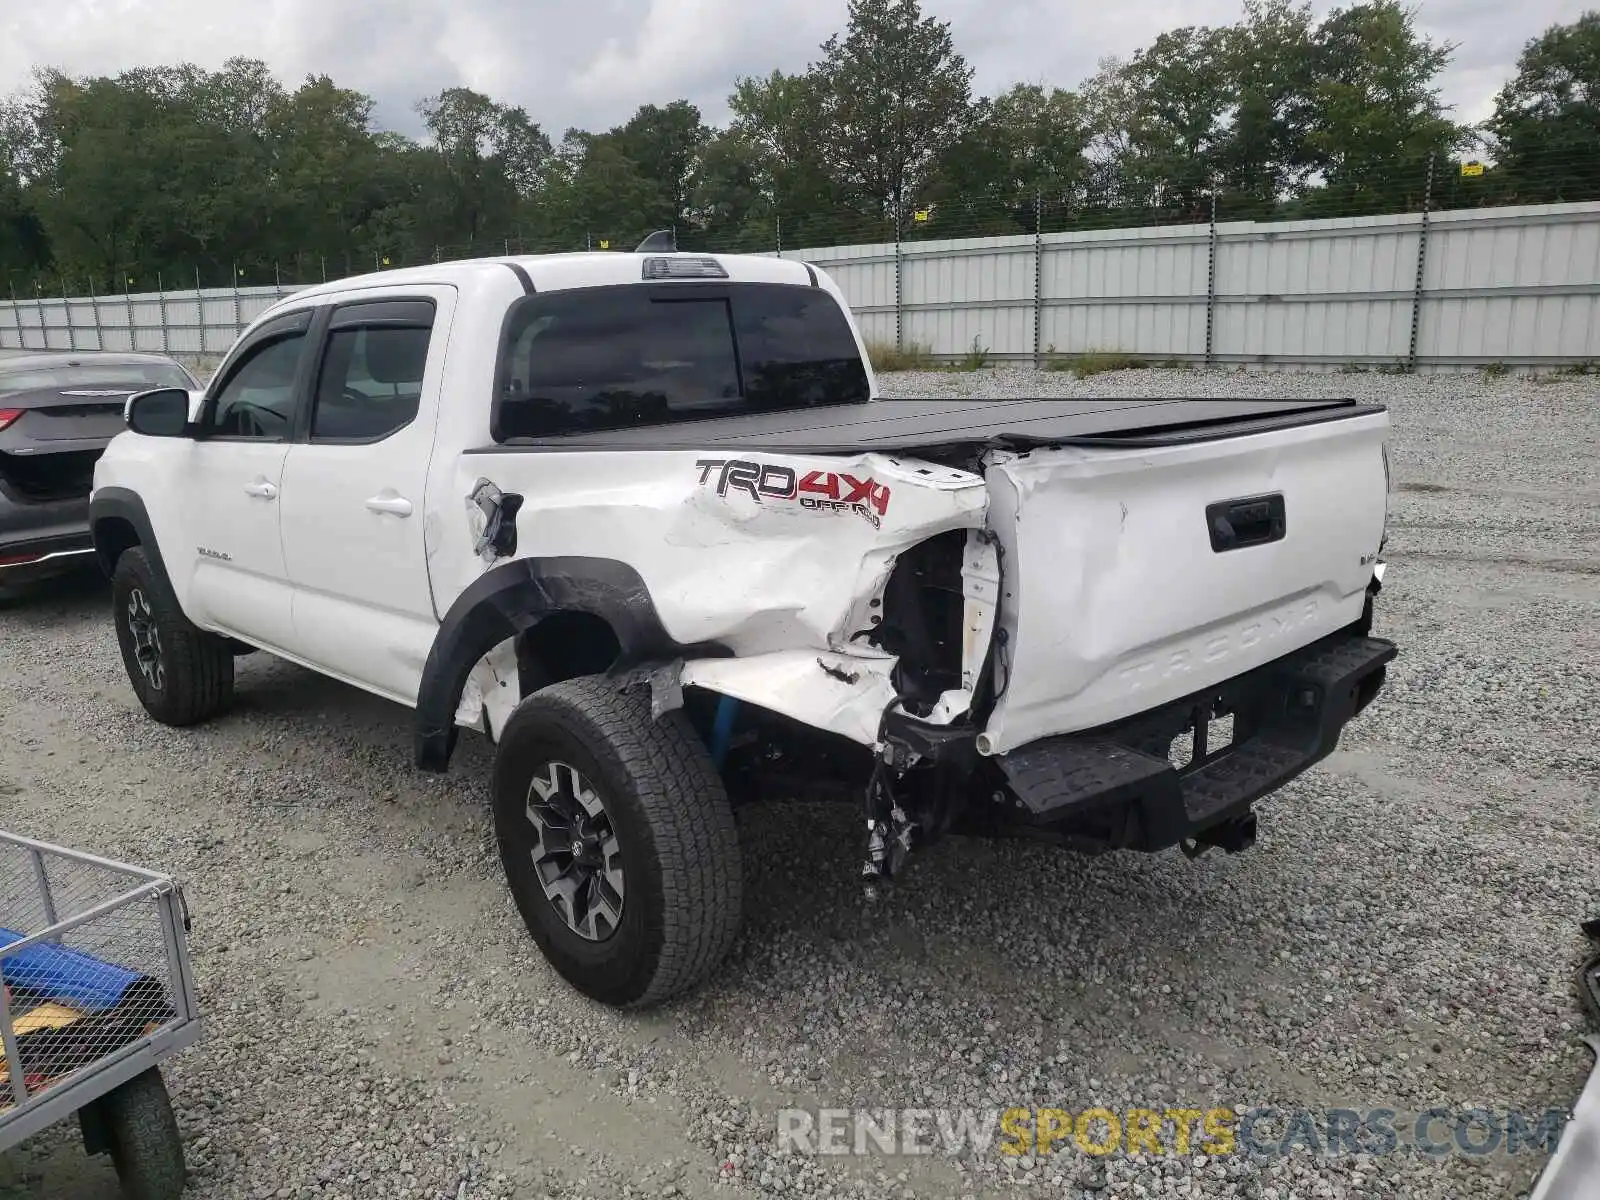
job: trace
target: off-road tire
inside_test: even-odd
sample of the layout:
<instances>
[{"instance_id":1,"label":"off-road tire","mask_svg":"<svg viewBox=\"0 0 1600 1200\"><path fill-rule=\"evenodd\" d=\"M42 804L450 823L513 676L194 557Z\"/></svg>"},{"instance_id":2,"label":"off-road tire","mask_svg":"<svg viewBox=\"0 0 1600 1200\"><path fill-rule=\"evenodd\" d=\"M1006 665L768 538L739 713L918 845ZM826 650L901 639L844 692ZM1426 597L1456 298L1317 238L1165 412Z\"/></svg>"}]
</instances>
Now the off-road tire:
<instances>
[{"instance_id":1,"label":"off-road tire","mask_svg":"<svg viewBox=\"0 0 1600 1200\"><path fill-rule=\"evenodd\" d=\"M182 1141L164 1082L158 1068L151 1068L109 1093L100 1102L111 1157L124 1192L130 1200L178 1200L185 1188L186 1170Z\"/></svg>"},{"instance_id":2,"label":"off-road tire","mask_svg":"<svg viewBox=\"0 0 1600 1200\"><path fill-rule=\"evenodd\" d=\"M556 971L581 993L610 1006L630 1008L653 1005L698 985L721 963L736 935L741 915L743 871L737 828L725 789L704 746L681 710L654 720L648 687L620 690L614 681L591 675L555 684L526 697L511 715L500 737L493 772L493 810L498 844L509 887L528 930ZM626 888L619 924L604 941L587 940L575 933L547 897L533 866L537 835L528 817L528 799L535 776L551 761L576 767L599 795L621 849Z\"/></svg>"},{"instance_id":3,"label":"off-road tire","mask_svg":"<svg viewBox=\"0 0 1600 1200\"><path fill-rule=\"evenodd\" d=\"M112 577L113 612L119 644L129 679L143 707L154 719L166 725L181 727L203 722L224 711L232 700L234 681L233 653L228 639L201 630L186 618L166 577L153 567L143 547L133 547L119 555ZM142 668L130 605L149 613L149 622L158 638L159 673L154 679Z\"/></svg>"}]
</instances>

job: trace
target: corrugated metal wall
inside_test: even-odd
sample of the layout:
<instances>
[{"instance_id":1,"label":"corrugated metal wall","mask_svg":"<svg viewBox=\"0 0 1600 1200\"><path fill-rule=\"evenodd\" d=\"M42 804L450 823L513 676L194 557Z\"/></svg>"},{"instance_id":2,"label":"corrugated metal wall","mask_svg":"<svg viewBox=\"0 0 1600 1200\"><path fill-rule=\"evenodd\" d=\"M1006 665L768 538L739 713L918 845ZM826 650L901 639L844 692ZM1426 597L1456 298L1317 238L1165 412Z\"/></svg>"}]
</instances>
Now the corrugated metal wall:
<instances>
[{"instance_id":1,"label":"corrugated metal wall","mask_svg":"<svg viewBox=\"0 0 1600 1200\"><path fill-rule=\"evenodd\" d=\"M921 345L941 356L959 356L977 344L997 360L1114 351L1150 359L1315 367L1409 364L1421 370L1467 368L1494 363L1535 368L1600 361L1600 204L1587 203L1297 222L1246 222L927 242L792 251L829 271L844 289L872 341Z\"/></svg>"},{"instance_id":2,"label":"corrugated metal wall","mask_svg":"<svg viewBox=\"0 0 1600 1200\"><path fill-rule=\"evenodd\" d=\"M1350 364L1409 364L1420 370L1463 369L1492 363L1539 368L1600 361L1600 204L1588 203L1296 222L1243 222L785 251L827 270L842 286L870 341L922 346L941 356L958 356L977 346L996 361L1093 352L1124 353L1148 359L1329 368ZM186 356L221 354L242 327L289 287L0 302L0 346L162 350Z\"/></svg>"},{"instance_id":3,"label":"corrugated metal wall","mask_svg":"<svg viewBox=\"0 0 1600 1200\"><path fill-rule=\"evenodd\" d=\"M45 348L65 350L155 351L187 358L213 357L225 354L242 328L293 288L260 287L140 294L70 299L48 298L0 302L0 348Z\"/></svg>"}]
</instances>

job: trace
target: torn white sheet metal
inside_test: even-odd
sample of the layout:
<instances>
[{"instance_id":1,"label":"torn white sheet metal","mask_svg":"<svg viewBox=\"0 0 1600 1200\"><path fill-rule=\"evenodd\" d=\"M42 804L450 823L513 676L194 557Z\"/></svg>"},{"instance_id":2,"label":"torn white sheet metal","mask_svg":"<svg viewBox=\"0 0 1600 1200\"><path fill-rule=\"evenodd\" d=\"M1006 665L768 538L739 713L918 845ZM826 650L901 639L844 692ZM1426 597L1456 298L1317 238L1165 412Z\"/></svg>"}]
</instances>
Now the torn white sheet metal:
<instances>
[{"instance_id":1,"label":"torn white sheet metal","mask_svg":"<svg viewBox=\"0 0 1600 1200\"><path fill-rule=\"evenodd\" d=\"M638 571L664 628L681 645L716 641L740 656L803 648L842 649L853 634L870 625L871 600L879 595L900 552L943 531L981 527L988 500L984 481L971 472L882 455L818 456L748 453L735 458L684 451L642 451L623 454L586 452L498 456L489 474L500 491L540 497L517 515L517 557L577 556L615 559ZM490 568L475 556L461 563L457 592ZM469 496L481 480L470 459L458 474L459 496ZM446 588L437 599L445 607L455 597Z\"/></svg>"},{"instance_id":2,"label":"torn white sheet metal","mask_svg":"<svg viewBox=\"0 0 1600 1200\"><path fill-rule=\"evenodd\" d=\"M809 647L843 650L874 621L873 601L880 598L899 553L942 531L980 526L988 498L981 478L969 472L868 454L847 458L812 458L766 455L697 458L693 490L666 531L664 550L674 553L675 569L662 590L640 565L664 622L680 641L718 640L741 655ZM684 555L684 546L718 545L715 555ZM679 633L674 623L680 613L691 633Z\"/></svg>"},{"instance_id":3,"label":"torn white sheet metal","mask_svg":"<svg viewBox=\"0 0 1600 1200\"><path fill-rule=\"evenodd\" d=\"M683 685L695 685L781 713L814 728L828 730L867 746L875 744L882 716L897 694L889 680L897 658L887 655L802 651L783 651L747 657L693 660L684 666L681 677Z\"/></svg>"},{"instance_id":4,"label":"torn white sheet metal","mask_svg":"<svg viewBox=\"0 0 1600 1200\"><path fill-rule=\"evenodd\" d=\"M468 677L455 717L456 724L486 731L497 743L507 720L521 699L519 672L514 639L507 639L478 662Z\"/></svg>"},{"instance_id":5,"label":"torn white sheet metal","mask_svg":"<svg viewBox=\"0 0 1600 1200\"><path fill-rule=\"evenodd\" d=\"M855 637L881 620L881 594L901 552L946 531L981 528L987 505L986 484L973 472L884 455L827 456L743 454L736 458L675 451L619 454L534 454L496 459L491 480L463 468L459 480L474 547L488 533L485 515L471 497L486 492L537 494L541 500L516 514L518 558L571 556L618 559L638 572L661 625L678 644L716 642L734 651L735 659L691 664L681 682L711 688L870 744L883 709L893 697L887 680L894 658L873 659L873 649ZM488 725L495 738L516 701L515 661L495 669L486 659L473 672L456 719L462 724ZM829 677L817 665L819 658L861 678L852 686ZM476 554L460 585L464 587L491 566ZM971 688L945 707L965 711Z\"/></svg>"},{"instance_id":6,"label":"torn white sheet metal","mask_svg":"<svg viewBox=\"0 0 1600 1200\"><path fill-rule=\"evenodd\" d=\"M1600 1036L1590 1035L1583 1039L1596 1059L1596 1063L1554 1151L1528 1200L1593 1200L1600 1195Z\"/></svg>"}]
</instances>

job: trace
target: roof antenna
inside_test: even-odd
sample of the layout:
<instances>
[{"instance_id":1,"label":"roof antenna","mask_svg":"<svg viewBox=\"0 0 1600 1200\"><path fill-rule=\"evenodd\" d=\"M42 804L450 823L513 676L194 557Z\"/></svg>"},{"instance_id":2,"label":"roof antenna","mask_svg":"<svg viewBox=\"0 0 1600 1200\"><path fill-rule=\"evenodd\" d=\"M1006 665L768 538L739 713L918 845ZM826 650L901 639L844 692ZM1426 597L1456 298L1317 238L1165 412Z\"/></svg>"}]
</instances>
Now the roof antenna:
<instances>
[{"instance_id":1,"label":"roof antenna","mask_svg":"<svg viewBox=\"0 0 1600 1200\"><path fill-rule=\"evenodd\" d=\"M642 241L634 253L667 252L677 252L675 229L658 230L651 234Z\"/></svg>"}]
</instances>

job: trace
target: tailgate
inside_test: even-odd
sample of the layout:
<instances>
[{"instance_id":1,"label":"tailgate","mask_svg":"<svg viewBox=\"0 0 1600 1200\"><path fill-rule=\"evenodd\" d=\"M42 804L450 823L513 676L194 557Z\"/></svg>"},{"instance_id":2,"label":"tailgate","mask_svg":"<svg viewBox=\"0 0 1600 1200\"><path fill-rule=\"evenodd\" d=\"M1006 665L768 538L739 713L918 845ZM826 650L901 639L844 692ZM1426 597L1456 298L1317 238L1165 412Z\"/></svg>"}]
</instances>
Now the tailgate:
<instances>
[{"instance_id":1,"label":"tailgate","mask_svg":"<svg viewBox=\"0 0 1600 1200\"><path fill-rule=\"evenodd\" d=\"M1390 427L1387 412L1369 410L1341 419L1289 426L1268 421L1261 432L1222 437L1188 434L1168 444L1069 446L993 456L987 469L991 528L1001 545L1004 588L995 680L999 698L982 740L985 752L998 754L1050 735L1089 729L1189 695L1285 655L1360 619L1383 532L1388 495L1383 447Z\"/></svg>"}]
</instances>

